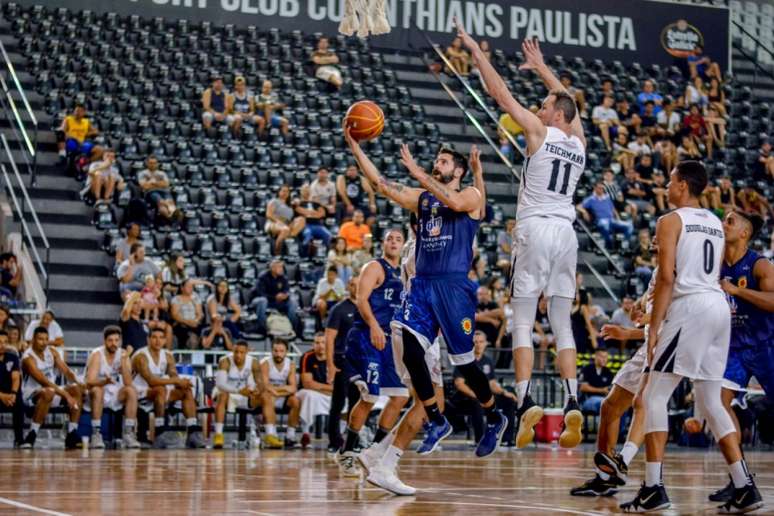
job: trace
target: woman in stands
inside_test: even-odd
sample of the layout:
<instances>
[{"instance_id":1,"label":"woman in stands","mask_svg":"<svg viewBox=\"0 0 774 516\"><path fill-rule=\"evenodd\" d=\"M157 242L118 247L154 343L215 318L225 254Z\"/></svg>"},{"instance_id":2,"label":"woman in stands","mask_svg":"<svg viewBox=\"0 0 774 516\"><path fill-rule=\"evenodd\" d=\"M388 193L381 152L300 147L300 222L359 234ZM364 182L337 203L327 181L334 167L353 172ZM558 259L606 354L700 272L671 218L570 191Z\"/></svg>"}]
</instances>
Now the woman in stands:
<instances>
[{"instance_id":1,"label":"woman in stands","mask_svg":"<svg viewBox=\"0 0 774 516\"><path fill-rule=\"evenodd\" d=\"M166 295L173 296L177 294L182 283L188 279L188 274L185 268L185 257L181 254L172 254L168 260L165 266L162 270L162 274L163 290Z\"/></svg>"},{"instance_id":2,"label":"woman in stands","mask_svg":"<svg viewBox=\"0 0 774 516\"><path fill-rule=\"evenodd\" d=\"M227 328L235 339L238 339L241 333L239 326L239 321L241 314L241 307L231 295L228 283L224 278L217 283L215 292L208 297L207 302L207 309L210 321L218 315L222 316L223 326Z\"/></svg>"},{"instance_id":3,"label":"woman in stands","mask_svg":"<svg viewBox=\"0 0 774 516\"><path fill-rule=\"evenodd\" d=\"M451 44L446 50L446 55L454 69L461 75L466 76L470 73L471 63L471 59L470 55L462 46L462 41L459 37L455 37Z\"/></svg>"},{"instance_id":4,"label":"woman in stands","mask_svg":"<svg viewBox=\"0 0 774 516\"><path fill-rule=\"evenodd\" d=\"M294 217L294 212L289 203L291 198L289 185L283 184L280 188L276 197L269 202L266 211L266 219L265 230L269 235L275 239L274 251L277 256L282 254L284 241L288 238L292 238L298 235L303 229L305 225L305 221L303 217Z\"/></svg>"},{"instance_id":5,"label":"woman in stands","mask_svg":"<svg viewBox=\"0 0 774 516\"><path fill-rule=\"evenodd\" d=\"M723 90L720 80L716 78L711 78L710 85L707 94L710 107L714 107L722 117L726 117L725 99L725 93Z\"/></svg>"},{"instance_id":6,"label":"woman in stands","mask_svg":"<svg viewBox=\"0 0 774 516\"><path fill-rule=\"evenodd\" d=\"M346 284L352 276L353 272L352 262L353 263L352 256L347 249L346 240L342 237L336 237L334 245L328 254L328 262L326 267L336 267L339 278Z\"/></svg>"}]
</instances>

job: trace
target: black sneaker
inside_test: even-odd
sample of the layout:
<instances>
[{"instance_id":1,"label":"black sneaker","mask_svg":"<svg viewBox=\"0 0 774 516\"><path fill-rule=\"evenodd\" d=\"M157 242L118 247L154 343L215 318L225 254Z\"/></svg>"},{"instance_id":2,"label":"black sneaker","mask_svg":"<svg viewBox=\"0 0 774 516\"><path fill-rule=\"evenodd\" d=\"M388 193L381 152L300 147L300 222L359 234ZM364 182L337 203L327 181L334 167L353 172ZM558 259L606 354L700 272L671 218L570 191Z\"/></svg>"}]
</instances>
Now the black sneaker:
<instances>
[{"instance_id":1,"label":"black sneaker","mask_svg":"<svg viewBox=\"0 0 774 516\"><path fill-rule=\"evenodd\" d=\"M73 450L78 448L81 444L80 436L78 434L76 430L68 432L65 438L65 450Z\"/></svg>"},{"instance_id":2,"label":"black sneaker","mask_svg":"<svg viewBox=\"0 0 774 516\"><path fill-rule=\"evenodd\" d=\"M300 447L299 443L293 439L285 438L284 441L284 448L289 449L294 449Z\"/></svg>"},{"instance_id":3,"label":"black sneaker","mask_svg":"<svg viewBox=\"0 0 774 516\"><path fill-rule=\"evenodd\" d=\"M623 512L632 513L638 513L662 510L669 508L671 504L663 485L647 486L643 482L636 497L630 502L624 503L619 506Z\"/></svg>"},{"instance_id":4,"label":"black sneaker","mask_svg":"<svg viewBox=\"0 0 774 516\"><path fill-rule=\"evenodd\" d=\"M582 430L583 420L583 416L576 398L572 396L569 398L564 410L563 430L559 438L559 445L563 448L574 448L582 441L583 435Z\"/></svg>"},{"instance_id":5,"label":"black sneaker","mask_svg":"<svg viewBox=\"0 0 774 516\"><path fill-rule=\"evenodd\" d=\"M592 479L585 482L585 483L578 487L571 489L570 494L573 496L593 497L598 496L611 496L617 493L617 485L609 480L603 480L598 474Z\"/></svg>"},{"instance_id":6,"label":"black sneaker","mask_svg":"<svg viewBox=\"0 0 774 516\"><path fill-rule=\"evenodd\" d=\"M628 472L628 467L619 453L612 457L605 453L599 451L594 454L594 462L597 468L604 473L610 476L610 481L621 487L626 484Z\"/></svg>"},{"instance_id":7,"label":"black sneaker","mask_svg":"<svg viewBox=\"0 0 774 516\"><path fill-rule=\"evenodd\" d=\"M24 440L20 446L21 449L29 449L33 448L36 440L37 434L35 430L30 430L26 436Z\"/></svg>"},{"instance_id":8,"label":"black sneaker","mask_svg":"<svg viewBox=\"0 0 774 516\"><path fill-rule=\"evenodd\" d=\"M754 483L751 480L748 484L741 488L735 488L730 499L718 508L719 513L726 514L742 514L756 510L764 505L760 494Z\"/></svg>"},{"instance_id":9,"label":"black sneaker","mask_svg":"<svg viewBox=\"0 0 774 516\"><path fill-rule=\"evenodd\" d=\"M729 480L728 484L724 487L716 491L709 495L709 500L712 502L728 502L731 498L733 494L735 488L732 480L729 474Z\"/></svg>"},{"instance_id":10,"label":"black sneaker","mask_svg":"<svg viewBox=\"0 0 774 516\"><path fill-rule=\"evenodd\" d=\"M517 411L516 416L516 420L518 427L515 439L516 448L523 448L532 442L535 434L534 429L543 416L543 409L535 404L530 395L528 393L525 397L521 407Z\"/></svg>"}]
</instances>

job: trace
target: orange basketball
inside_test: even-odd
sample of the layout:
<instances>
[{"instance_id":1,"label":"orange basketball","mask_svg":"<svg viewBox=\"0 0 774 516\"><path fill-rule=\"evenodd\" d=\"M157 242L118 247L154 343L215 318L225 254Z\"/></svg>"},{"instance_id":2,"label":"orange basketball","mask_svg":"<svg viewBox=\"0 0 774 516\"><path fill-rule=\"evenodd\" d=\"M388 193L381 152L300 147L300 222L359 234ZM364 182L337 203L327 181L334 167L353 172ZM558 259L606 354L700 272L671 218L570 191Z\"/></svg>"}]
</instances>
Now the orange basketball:
<instances>
[{"instance_id":1,"label":"orange basketball","mask_svg":"<svg viewBox=\"0 0 774 516\"><path fill-rule=\"evenodd\" d=\"M356 102L350 106L345 115L345 122L347 127L350 128L350 133L354 139L358 141L365 140L371 140L379 136L383 132L385 118L382 109L375 103L368 100L364 100Z\"/></svg>"},{"instance_id":2,"label":"orange basketball","mask_svg":"<svg viewBox=\"0 0 774 516\"><path fill-rule=\"evenodd\" d=\"M684 425L685 431L690 434L694 434L698 433L702 431L702 423L697 419L692 417L685 420Z\"/></svg>"}]
</instances>

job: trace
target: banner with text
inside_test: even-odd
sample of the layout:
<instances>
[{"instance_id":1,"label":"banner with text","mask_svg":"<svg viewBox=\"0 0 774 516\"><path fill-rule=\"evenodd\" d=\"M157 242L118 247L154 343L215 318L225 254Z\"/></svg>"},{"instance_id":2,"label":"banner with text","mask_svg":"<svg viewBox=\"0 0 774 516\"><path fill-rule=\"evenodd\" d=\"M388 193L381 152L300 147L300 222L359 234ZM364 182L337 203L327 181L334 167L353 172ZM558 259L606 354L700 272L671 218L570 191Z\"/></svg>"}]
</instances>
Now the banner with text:
<instances>
[{"instance_id":1,"label":"banner with text","mask_svg":"<svg viewBox=\"0 0 774 516\"><path fill-rule=\"evenodd\" d=\"M646 0L596 0L592 3L573 0L511 0L489 1L459 0L387 0L388 17L393 28L390 34L372 38L372 45L381 48L405 49L410 45L422 48L426 43L413 27L428 31L433 40L446 46L453 36L453 17L459 17L476 38L489 40L492 45L509 53L518 49L523 38L538 38L546 53L588 59L615 60L666 65L675 64L686 57L698 45L725 70L730 66L729 11L723 8ZM241 27L253 25L263 30L274 27L284 30L299 29L306 32L335 33L343 12L344 0L15 0L22 5L39 5L124 14L136 14L146 17L160 16L172 20L210 21L214 24L234 24Z\"/></svg>"}]
</instances>

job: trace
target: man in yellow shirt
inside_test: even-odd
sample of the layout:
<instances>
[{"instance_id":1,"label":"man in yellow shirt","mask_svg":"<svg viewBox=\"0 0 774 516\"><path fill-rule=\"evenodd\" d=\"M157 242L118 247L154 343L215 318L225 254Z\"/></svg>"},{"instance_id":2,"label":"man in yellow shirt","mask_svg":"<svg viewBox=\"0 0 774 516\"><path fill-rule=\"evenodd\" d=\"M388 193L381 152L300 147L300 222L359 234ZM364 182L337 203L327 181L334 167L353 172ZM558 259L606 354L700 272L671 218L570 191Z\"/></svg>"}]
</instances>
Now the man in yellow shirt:
<instances>
[{"instance_id":1,"label":"man in yellow shirt","mask_svg":"<svg viewBox=\"0 0 774 516\"><path fill-rule=\"evenodd\" d=\"M61 127L62 136L58 143L59 151L59 155L62 159L67 155L72 155L80 154L89 155L94 143L88 139L97 135L98 131L86 116L86 110L84 104L76 104L73 114L66 116Z\"/></svg>"},{"instance_id":2,"label":"man in yellow shirt","mask_svg":"<svg viewBox=\"0 0 774 516\"><path fill-rule=\"evenodd\" d=\"M511 162L514 158L514 150L507 135L509 134L517 143L523 147L527 145L523 135L523 128L507 113L503 113L498 120L501 127L498 127L498 133L500 148L500 150Z\"/></svg>"},{"instance_id":3,"label":"man in yellow shirt","mask_svg":"<svg viewBox=\"0 0 774 516\"><path fill-rule=\"evenodd\" d=\"M356 209L353 214L353 220L346 222L340 227L339 236L345 239L347 243L347 251L353 251L358 250L363 248L364 236L371 233L370 227L365 222L364 214L362 210Z\"/></svg>"}]
</instances>

